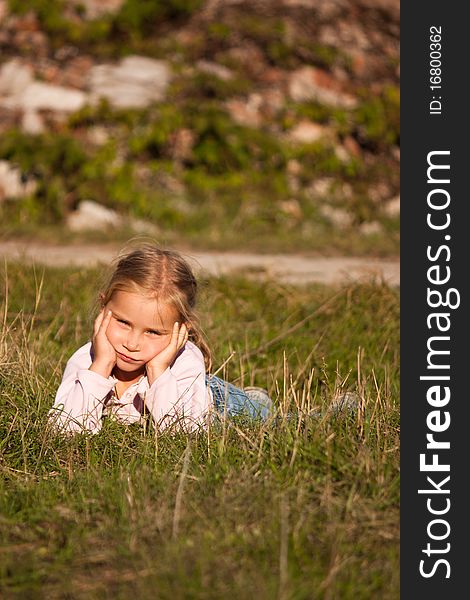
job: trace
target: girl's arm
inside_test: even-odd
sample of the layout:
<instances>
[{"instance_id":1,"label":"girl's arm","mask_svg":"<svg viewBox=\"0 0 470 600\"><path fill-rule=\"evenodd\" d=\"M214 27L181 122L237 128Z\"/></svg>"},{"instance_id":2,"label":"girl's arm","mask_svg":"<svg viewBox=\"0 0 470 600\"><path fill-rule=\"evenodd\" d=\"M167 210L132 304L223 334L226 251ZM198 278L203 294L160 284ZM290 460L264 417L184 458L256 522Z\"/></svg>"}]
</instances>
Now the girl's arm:
<instances>
[{"instance_id":1,"label":"girl's arm","mask_svg":"<svg viewBox=\"0 0 470 600\"><path fill-rule=\"evenodd\" d=\"M191 431L205 424L207 416L211 406L210 395L206 386L204 358L200 350L191 342L186 342L185 346L171 366L155 379L146 394L145 403L158 427L163 429L171 425L182 427L186 430Z\"/></svg>"},{"instance_id":2,"label":"girl's arm","mask_svg":"<svg viewBox=\"0 0 470 600\"><path fill-rule=\"evenodd\" d=\"M57 392L54 404L49 413L49 417L60 430L67 433L88 431L96 434L101 428L101 419L106 397L115 385L115 381L111 378L106 378L99 374L89 370L91 364L90 347L90 342L78 350L69 360L66 366L60 386Z\"/></svg>"}]
</instances>

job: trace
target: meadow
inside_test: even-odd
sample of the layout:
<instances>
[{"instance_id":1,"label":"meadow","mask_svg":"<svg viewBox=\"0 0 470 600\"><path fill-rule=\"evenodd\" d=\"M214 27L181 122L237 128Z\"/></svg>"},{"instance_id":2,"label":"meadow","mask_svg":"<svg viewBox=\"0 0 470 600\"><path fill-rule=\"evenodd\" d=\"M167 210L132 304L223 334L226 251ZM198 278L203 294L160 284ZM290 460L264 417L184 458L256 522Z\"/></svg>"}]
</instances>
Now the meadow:
<instances>
[{"instance_id":1,"label":"meadow","mask_svg":"<svg viewBox=\"0 0 470 600\"><path fill-rule=\"evenodd\" d=\"M399 598L399 292L376 280L337 288L314 285L293 287L276 282L234 278L204 280L200 303L201 320L214 352L214 371L239 385L267 386L277 408L277 417L263 424L240 420L224 421L193 434L158 432L151 426L126 426L106 421L99 436L56 437L47 425L47 416L68 357L90 337L97 286L102 280L101 269L53 269L9 263L0 267L0 597L5 598L107 598L198 599L249 598L285 600ZM328 409L335 398L349 390L360 398L358 409L351 414L333 415ZM312 417L318 408L323 416Z\"/></svg>"}]
</instances>

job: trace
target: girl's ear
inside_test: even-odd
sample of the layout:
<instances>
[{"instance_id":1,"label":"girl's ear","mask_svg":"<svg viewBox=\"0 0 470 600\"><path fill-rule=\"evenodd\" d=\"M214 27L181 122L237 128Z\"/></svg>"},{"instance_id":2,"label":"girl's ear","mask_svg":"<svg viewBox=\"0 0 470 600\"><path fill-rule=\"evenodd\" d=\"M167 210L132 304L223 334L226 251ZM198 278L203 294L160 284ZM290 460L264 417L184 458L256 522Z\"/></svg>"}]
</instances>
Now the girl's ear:
<instances>
[{"instance_id":1,"label":"girl's ear","mask_svg":"<svg viewBox=\"0 0 470 600\"><path fill-rule=\"evenodd\" d=\"M100 293L99 296L100 307L103 308L105 305L105 295L104 293Z\"/></svg>"}]
</instances>

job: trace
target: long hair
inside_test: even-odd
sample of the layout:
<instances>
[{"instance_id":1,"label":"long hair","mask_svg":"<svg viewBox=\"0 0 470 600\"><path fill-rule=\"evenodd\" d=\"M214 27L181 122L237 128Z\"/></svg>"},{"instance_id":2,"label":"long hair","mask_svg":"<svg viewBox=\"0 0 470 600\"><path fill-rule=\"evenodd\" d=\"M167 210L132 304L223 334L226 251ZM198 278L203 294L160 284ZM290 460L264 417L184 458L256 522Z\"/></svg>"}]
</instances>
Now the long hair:
<instances>
[{"instance_id":1,"label":"long hair","mask_svg":"<svg viewBox=\"0 0 470 600\"><path fill-rule=\"evenodd\" d=\"M211 367L211 352L201 328L198 316L195 308L198 289L197 281L189 264L180 254L172 250L159 248L156 244L145 243L132 250L125 250L116 257L114 268L100 296L101 306L107 305L116 291L137 292L174 307L178 313L180 320L188 325L189 338L201 351L203 355L207 372Z\"/></svg>"}]
</instances>

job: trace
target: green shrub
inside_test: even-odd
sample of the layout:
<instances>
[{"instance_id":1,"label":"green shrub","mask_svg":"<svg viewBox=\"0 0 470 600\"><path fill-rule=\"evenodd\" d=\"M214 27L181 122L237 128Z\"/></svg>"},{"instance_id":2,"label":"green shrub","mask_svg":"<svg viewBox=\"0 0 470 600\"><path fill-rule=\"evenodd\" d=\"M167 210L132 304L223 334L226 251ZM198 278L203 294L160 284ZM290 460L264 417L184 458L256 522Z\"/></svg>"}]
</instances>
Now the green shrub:
<instances>
[{"instance_id":1,"label":"green shrub","mask_svg":"<svg viewBox=\"0 0 470 600\"><path fill-rule=\"evenodd\" d=\"M87 160L86 154L78 141L71 137L63 134L45 134L38 136L30 136L15 130L11 130L0 139L0 159L4 159L18 165L24 173L34 175L38 182L38 188L35 195L41 202L43 209L43 216L45 220L55 221L63 216L65 195L76 188L80 180L81 171Z\"/></svg>"},{"instance_id":2,"label":"green shrub","mask_svg":"<svg viewBox=\"0 0 470 600\"><path fill-rule=\"evenodd\" d=\"M189 16L202 5L202 0L126 0L121 8L115 16L113 20L115 29L120 32L139 38L149 35L154 31L156 25L166 21L184 18Z\"/></svg>"},{"instance_id":3,"label":"green shrub","mask_svg":"<svg viewBox=\"0 0 470 600\"><path fill-rule=\"evenodd\" d=\"M400 98L399 89L394 86L386 86L380 95L370 98L369 92L363 91L361 95L362 101L356 110L354 116L359 139L365 145L370 145L372 149L377 150L383 149L391 145L398 144L400 137Z\"/></svg>"},{"instance_id":4,"label":"green shrub","mask_svg":"<svg viewBox=\"0 0 470 600\"><path fill-rule=\"evenodd\" d=\"M70 31L71 23L63 15L67 3L63 0L29 0L27 3L22 0L8 0L10 11L16 14L23 15L31 11L35 13L45 31L51 34L66 34Z\"/></svg>"},{"instance_id":5,"label":"green shrub","mask_svg":"<svg viewBox=\"0 0 470 600\"><path fill-rule=\"evenodd\" d=\"M135 130L130 136L128 145L131 157L136 158L139 156L155 159L163 158L168 156L171 135L184 126L185 119L183 114L176 105L170 104L164 104L157 107L154 114L148 118L148 122Z\"/></svg>"},{"instance_id":6,"label":"green shrub","mask_svg":"<svg viewBox=\"0 0 470 600\"><path fill-rule=\"evenodd\" d=\"M224 80L212 74L203 72L197 72L194 76L190 77L185 76L180 83L175 84L174 89L176 95L183 99L194 100L199 97L202 101L210 99L224 100L233 96L248 94L252 87L251 82L244 77L237 74L230 79Z\"/></svg>"},{"instance_id":7,"label":"green shrub","mask_svg":"<svg viewBox=\"0 0 470 600\"><path fill-rule=\"evenodd\" d=\"M74 129L82 127L89 127L97 124L104 125L108 125L123 124L129 128L134 127L141 121L144 121L147 115L146 111L131 109L116 109L112 107L107 99L103 98L95 105L87 104L77 111L70 115L68 122L68 126Z\"/></svg>"},{"instance_id":8,"label":"green shrub","mask_svg":"<svg viewBox=\"0 0 470 600\"><path fill-rule=\"evenodd\" d=\"M347 135L352 131L353 119L351 112L341 108L334 108L314 101L302 103L290 105L286 115L285 124L286 128L291 127L296 120L300 118L304 118L320 124L326 124L332 126L339 135Z\"/></svg>"},{"instance_id":9,"label":"green shrub","mask_svg":"<svg viewBox=\"0 0 470 600\"><path fill-rule=\"evenodd\" d=\"M83 20L84 7L79 5L73 6L64 0L31 0L27 2L20 0L9 0L9 8L13 13L23 15L31 10L36 14L43 30L47 33L52 46L57 49L65 44L72 44L86 50L92 50L96 56L119 56L126 52L139 50L138 44L145 38L150 39L157 26L168 21L186 18L201 6L203 0L126 0L120 9L115 13L105 14L93 20ZM68 15L73 9L77 18L73 20L65 16L67 7Z\"/></svg>"}]
</instances>

